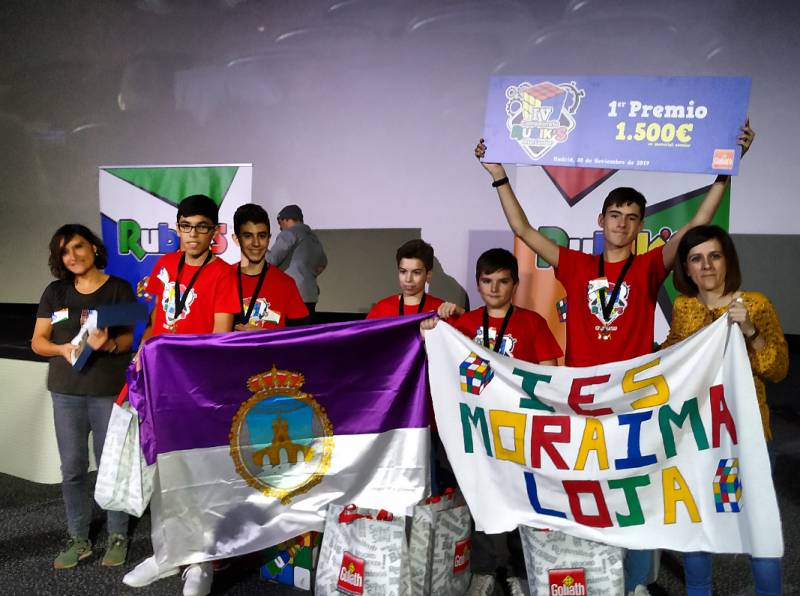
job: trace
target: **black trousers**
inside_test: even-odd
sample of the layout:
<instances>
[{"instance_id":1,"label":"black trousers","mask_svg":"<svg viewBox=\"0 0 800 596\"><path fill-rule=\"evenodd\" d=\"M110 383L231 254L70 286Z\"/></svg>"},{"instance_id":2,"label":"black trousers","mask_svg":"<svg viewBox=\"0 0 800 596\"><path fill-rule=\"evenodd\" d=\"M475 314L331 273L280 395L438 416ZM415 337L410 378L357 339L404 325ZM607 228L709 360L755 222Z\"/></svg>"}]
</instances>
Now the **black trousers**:
<instances>
[{"instance_id":1,"label":"black trousers","mask_svg":"<svg viewBox=\"0 0 800 596\"><path fill-rule=\"evenodd\" d=\"M477 530L473 532L471 563L472 572L476 574L494 574L497 569L504 568L508 577L526 577L526 571L523 548L521 542L521 538L518 530L500 534L486 534Z\"/></svg>"}]
</instances>

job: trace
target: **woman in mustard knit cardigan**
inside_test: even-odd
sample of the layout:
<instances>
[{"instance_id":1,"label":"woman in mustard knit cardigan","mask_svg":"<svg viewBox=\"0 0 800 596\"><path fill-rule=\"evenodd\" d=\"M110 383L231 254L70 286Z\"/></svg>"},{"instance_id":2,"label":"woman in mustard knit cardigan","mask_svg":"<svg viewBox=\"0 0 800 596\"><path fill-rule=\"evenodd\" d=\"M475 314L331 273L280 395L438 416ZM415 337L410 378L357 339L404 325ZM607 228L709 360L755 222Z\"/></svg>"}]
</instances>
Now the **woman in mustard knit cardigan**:
<instances>
[{"instance_id":1,"label":"woman in mustard knit cardigan","mask_svg":"<svg viewBox=\"0 0 800 596\"><path fill-rule=\"evenodd\" d=\"M671 328L662 348L683 340L728 312L731 321L738 324L746 340L764 432L771 460L774 456L764 380L778 382L786 376L788 367L788 347L774 307L763 293L751 291L740 291L741 276L737 253L730 237L724 230L716 226L698 226L688 231L680 241L674 268L674 281L676 288L684 294L674 301ZM687 596L711 596L711 556L708 552L685 553L684 560ZM781 594L781 560L774 558L752 558L752 568L757 595Z\"/></svg>"}]
</instances>

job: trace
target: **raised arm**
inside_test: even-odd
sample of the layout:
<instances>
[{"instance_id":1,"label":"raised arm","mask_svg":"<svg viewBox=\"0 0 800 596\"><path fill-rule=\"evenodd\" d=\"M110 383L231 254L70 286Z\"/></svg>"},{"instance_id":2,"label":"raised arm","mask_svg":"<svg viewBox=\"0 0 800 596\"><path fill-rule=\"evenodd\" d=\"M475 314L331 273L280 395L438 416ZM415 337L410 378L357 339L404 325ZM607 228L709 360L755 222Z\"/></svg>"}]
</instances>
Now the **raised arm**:
<instances>
[{"instance_id":1,"label":"raised arm","mask_svg":"<svg viewBox=\"0 0 800 596\"><path fill-rule=\"evenodd\" d=\"M696 226L710 224L722 200L726 189L730 182L730 175L719 175L711 186L707 194L690 221L671 236L663 251L663 259L665 268L670 269L674 263L679 242L683 235L690 229ZM755 134L749 124L749 117L736 141L742 148L742 158L746 153L752 144Z\"/></svg>"},{"instance_id":2,"label":"raised arm","mask_svg":"<svg viewBox=\"0 0 800 596\"><path fill-rule=\"evenodd\" d=\"M530 224L527 217L514 193L502 164L481 162L483 166L489 173L495 182L504 180L506 182L495 186L506 218L514 234L518 237L530 248L546 261L554 267L558 266L559 249L557 244L542 234ZM482 159L486 151L486 147L482 138L474 151L476 159Z\"/></svg>"}]
</instances>

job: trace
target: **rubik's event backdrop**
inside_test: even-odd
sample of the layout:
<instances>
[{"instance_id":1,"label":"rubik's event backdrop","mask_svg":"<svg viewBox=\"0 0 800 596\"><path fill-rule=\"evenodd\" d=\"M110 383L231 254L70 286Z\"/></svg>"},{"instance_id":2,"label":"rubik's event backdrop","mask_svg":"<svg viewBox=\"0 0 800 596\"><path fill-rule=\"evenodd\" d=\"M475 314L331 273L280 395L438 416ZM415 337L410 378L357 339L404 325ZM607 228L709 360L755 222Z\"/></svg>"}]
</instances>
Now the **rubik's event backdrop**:
<instances>
[{"instance_id":1,"label":"rubik's event backdrop","mask_svg":"<svg viewBox=\"0 0 800 596\"><path fill-rule=\"evenodd\" d=\"M196 194L206 194L219 205L219 228L212 244L212 252L230 263L237 262L240 257L238 247L230 240L233 229L233 214L240 205L251 202L252 182L252 164L237 164L233 165L150 166L104 166L99 168L99 195L103 238L109 254L107 272L128 280L135 289L138 300L148 302L149 298L144 290L148 277L159 256L179 250L179 238L175 228L177 206L184 197Z\"/></svg>"}]
</instances>

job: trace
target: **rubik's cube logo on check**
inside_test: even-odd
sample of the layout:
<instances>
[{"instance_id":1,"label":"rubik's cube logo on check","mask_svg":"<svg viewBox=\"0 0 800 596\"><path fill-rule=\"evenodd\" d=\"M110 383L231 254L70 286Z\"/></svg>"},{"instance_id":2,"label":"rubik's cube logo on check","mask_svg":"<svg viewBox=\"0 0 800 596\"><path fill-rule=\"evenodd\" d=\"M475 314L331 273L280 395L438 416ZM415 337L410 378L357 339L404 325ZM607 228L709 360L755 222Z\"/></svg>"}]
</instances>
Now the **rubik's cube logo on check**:
<instances>
[{"instance_id":1,"label":"rubik's cube logo on check","mask_svg":"<svg viewBox=\"0 0 800 596\"><path fill-rule=\"evenodd\" d=\"M575 82L556 84L546 81L534 84L526 82L508 87L505 92L507 120L506 124L511 140L515 140L532 160L538 160L558 144L567 141L576 124L574 117L585 94L584 90L578 89Z\"/></svg>"}]
</instances>

